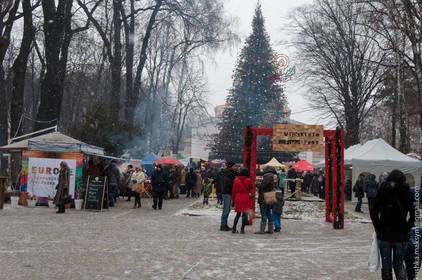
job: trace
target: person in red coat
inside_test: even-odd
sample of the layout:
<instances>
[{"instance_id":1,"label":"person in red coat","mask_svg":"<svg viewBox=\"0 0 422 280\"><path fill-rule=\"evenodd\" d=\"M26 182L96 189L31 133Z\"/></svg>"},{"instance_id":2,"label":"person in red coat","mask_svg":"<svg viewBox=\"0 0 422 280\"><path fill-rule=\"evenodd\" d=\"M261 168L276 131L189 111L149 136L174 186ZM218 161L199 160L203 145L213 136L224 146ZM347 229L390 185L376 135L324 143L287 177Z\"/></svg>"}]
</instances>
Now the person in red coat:
<instances>
[{"instance_id":1,"label":"person in red coat","mask_svg":"<svg viewBox=\"0 0 422 280\"><path fill-rule=\"evenodd\" d=\"M247 212L251 209L251 205L250 192L252 187L252 183L249 177L249 171L245 168L240 171L239 175L235 178L232 191L232 198L234 202L234 205L236 213L232 230L232 233L239 233L236 229L240 216L242 216L242 224L240 233L244 234L245 233L244 229L248 221L248 216Z\"/></svg>"}]
</instances>

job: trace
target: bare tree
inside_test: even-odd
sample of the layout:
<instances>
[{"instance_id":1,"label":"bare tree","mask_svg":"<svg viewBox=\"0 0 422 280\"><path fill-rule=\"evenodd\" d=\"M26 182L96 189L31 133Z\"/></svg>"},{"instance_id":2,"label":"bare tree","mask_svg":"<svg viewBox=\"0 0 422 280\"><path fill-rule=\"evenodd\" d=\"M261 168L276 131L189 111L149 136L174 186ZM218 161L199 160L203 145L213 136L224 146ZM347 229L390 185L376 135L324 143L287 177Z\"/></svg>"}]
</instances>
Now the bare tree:
<instances>
[{"instance_id":1,"label":"bare tree","mask_svg":"<svg viewBox=\"0 0 422 280\"><path fill-rule=\"evenodd\" d=\"M397 74L397 104L399 109L400 133L400 141L401 149L408 150L408 115L405 98L405 94L400 85L402 68L409 68L415 79L415 84L417 88L419 109L419 125L421 135L422 133L422 49L421 45L422 37L422 1L396 0L386 0L378 1L364 1L369 8L368 12L372 20L372 27L380 39L380 48L392 51L396 54L397 62L395 66ZM422 143L421 138L419 150L422 151Z\"/></svg>"},{"instance_id":2,"label":"bare tree","mask_svg":"<svg viewBox=\"0 0 422 280\"><path fill-rule=\"evenodd\" d=\"M172 106L173 107L171 127L172 127L171 138L172 152L176 155L181 147L183 134L188 120L198 119L205 110L203 110L206 106L205 94L206 92L206 81L201 70L196 67L193 61L184 60L181 66L179 75L173 77L173 81L175 90L175 99Z\"/></svg>"},{"instance_id":3,"label":"bare tree","mask_svg":"<svg viewBox=\"0 0 422 280\"><path fill-rule=\"evenodd\" d=\"M386 54L382 52L372 38L376 36L375 32L361 23L368 19L361 16L366 7L358 1L332 0L317 0L314 5L301 8L296 13L295 22L297 34L297 45L301 63L304 69L304 77L309 87L309 93L312 107L334 117L339 125L346 128L347 134L347 146L359 143L361 125L370 112L383 99L375 93L383 80L385 68L383 64L386 58Z\"/></svg>"},{"instance_id":4,"label":"bare tree","mask_svg":"<svg viewBox=\"0 0 422 280\"><path fill-rule=\"evenodd\" d=\"M6 76L4 66L4 61L10 44L10 40L13 27L16 17L20 2L20 0L7 0L0 2L0 104L6 105L0 112L0 145L7 143L9 133L8 108L9 101L6 83Z\"/></svg>"},{"instance_id":5,"label":"bare tree","mask_svg":"<svg viewBox=\"0 0 422 280\"><path fill-rule=\"evenodd\" d=\"M15 136L22 132L23 117L24 91L28 59L32 48L32 43L35 33L32 18L32 5L31 0L22 0L22 12L24 20L23 33L19 53L13 65L13 69L12 94L10 114L11 130L11 135Z\"/></svg>"},{"instance_id":6,"label":"bare tree","mask_svg":"<svg viewBox=\"0 0 422 280\"><path fill-rule=\"evenodd\" d=\"M73 35L77 33L88 29L88 22L83 26L78 26L72 27L72 18L74 14L72 10L73 4L73 0L42 0L43 17L44 45L46 72L41 81L41 89L40 104L37 116L37 120L36 129L47 127L58 122L60 113L63 95L64 82L66 74L66 70L69 48Z\"/></svg>"}]
</instances>

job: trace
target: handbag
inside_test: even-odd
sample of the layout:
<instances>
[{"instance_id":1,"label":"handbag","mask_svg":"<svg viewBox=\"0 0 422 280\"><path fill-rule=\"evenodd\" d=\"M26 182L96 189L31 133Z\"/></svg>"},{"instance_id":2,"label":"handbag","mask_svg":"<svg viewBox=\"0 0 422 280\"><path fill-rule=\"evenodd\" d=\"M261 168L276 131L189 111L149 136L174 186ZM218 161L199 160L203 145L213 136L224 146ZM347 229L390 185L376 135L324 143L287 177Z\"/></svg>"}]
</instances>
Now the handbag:
<instances>
[{"instance_id":1,"label":"handbag","mask_svg":"<svg viewBox=\"0 0 422 280\"><path fill-rule=\"evenodd\" d=\"M378 246L378 242L375 231L373 234L371 247L370 248L368 260L368 270L371 272L375 272L379 269L380 265L380 254Z\"/></svg>"},{"instance_id":2,"label":"handbag","mask_svg":"<svg viewBox=\"0 0 422 280\"><path fill-rule=\"evenodd\" d=\"M138 183L137 185L136 183L135 192L142 194L141 193L145 192L144 183Z\"/></svg>"},{"instance_id":3,"label":"handbag","mask_svg":"<svg viewBox=\"0 0 422 280\"><path fill-rule=\"evenodd\" d=\"M265 192L264 195L264 200L265 204L269 205L273 205L273 204L277 203L276 191L273 191L269 192Z\"/></svg>"}]
</instances>

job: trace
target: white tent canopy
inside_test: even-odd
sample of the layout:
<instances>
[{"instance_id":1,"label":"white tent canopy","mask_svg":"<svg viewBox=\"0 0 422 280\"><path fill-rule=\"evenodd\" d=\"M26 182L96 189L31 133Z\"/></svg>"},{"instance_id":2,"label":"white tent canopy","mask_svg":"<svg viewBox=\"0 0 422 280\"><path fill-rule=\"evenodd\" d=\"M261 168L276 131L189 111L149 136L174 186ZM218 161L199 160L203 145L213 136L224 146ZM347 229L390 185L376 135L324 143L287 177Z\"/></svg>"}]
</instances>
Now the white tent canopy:
<instances>
[{"instance_id":1,"label":"white tent canopy","mask_svg":"<svg viewBox=\"0 0 422 280\"><path fill-rule=\"evenodd\" d=\"M391 146L382 139L374 139L364 144L349 151L347 159L345 155L345 163L348 164L346 160L351 160L352 170L352 180L354 185L360 173L368 172L375 175L378 177L384 172L389 172L396 168L406 174L410 174L414 177L416 186L420 186L421 182L422 168L422 161L414 159L402 153ZM352 146L349 149L356 146Z\"/></svg>"},{"instance_id":2,"label":"white tent canopy","mask_svg":"<svg viewBox=\"0 0 422 280\"><path fill-rule=\"evenodd\" d=\"M0 150L16 151L29 150L35 150L53 152L80 152L93 154L98 155L104 155L104 149L102 148L87 144L81 141L68 136L63 134L59 132L53 132L46 134L42 135L19 141L5 146L0 147Z\"/></svg>"},{"instance_id":3,"label":"white tent canopy","mask_svg":"<svg viewBox=\"0 0 422 280\"><path fill-rule=\"evenodd\" d=\"M350 146L347 150L346 148L344 155L345 159L345 165L352 165L352 159L357 155L358 155L360 150L363 145L359 144L355 144L357 145ZM325 166L325 160L322 160L315 165L315 167L320 168L324 168Z\"/></svg>"},{"instance_id":4,"label":"white tent canopy","mask_svg":"<svg viewBox=\"0 0 422 280\"><path fill-rule=\"evenodd\" d=\"M280 163L277 159L273 157L270 161L263 165L265 166L269 166L277 168L281 168L285 167L284 165Z\"/></svg>"}]
</instances>

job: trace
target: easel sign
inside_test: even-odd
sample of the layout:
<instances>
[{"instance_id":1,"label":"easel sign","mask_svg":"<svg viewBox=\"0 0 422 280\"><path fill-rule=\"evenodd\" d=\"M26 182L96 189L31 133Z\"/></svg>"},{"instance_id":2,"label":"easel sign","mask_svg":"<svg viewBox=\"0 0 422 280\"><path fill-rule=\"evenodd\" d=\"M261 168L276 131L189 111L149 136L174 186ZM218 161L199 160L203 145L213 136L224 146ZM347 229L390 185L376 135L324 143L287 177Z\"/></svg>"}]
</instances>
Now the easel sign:
<instances>
[{"instance_id":1,"label":"easel sign","mask_svg":"<svg viewBox=\"0 0 422 280\"><path fill-rule=\"evenodd\" d=\"M101 211L104 209L108 209L108 194L107 177L93 176L88 176L88 178L85 192L84 209L86 210Z\"/></svg>"}]
</instances>

